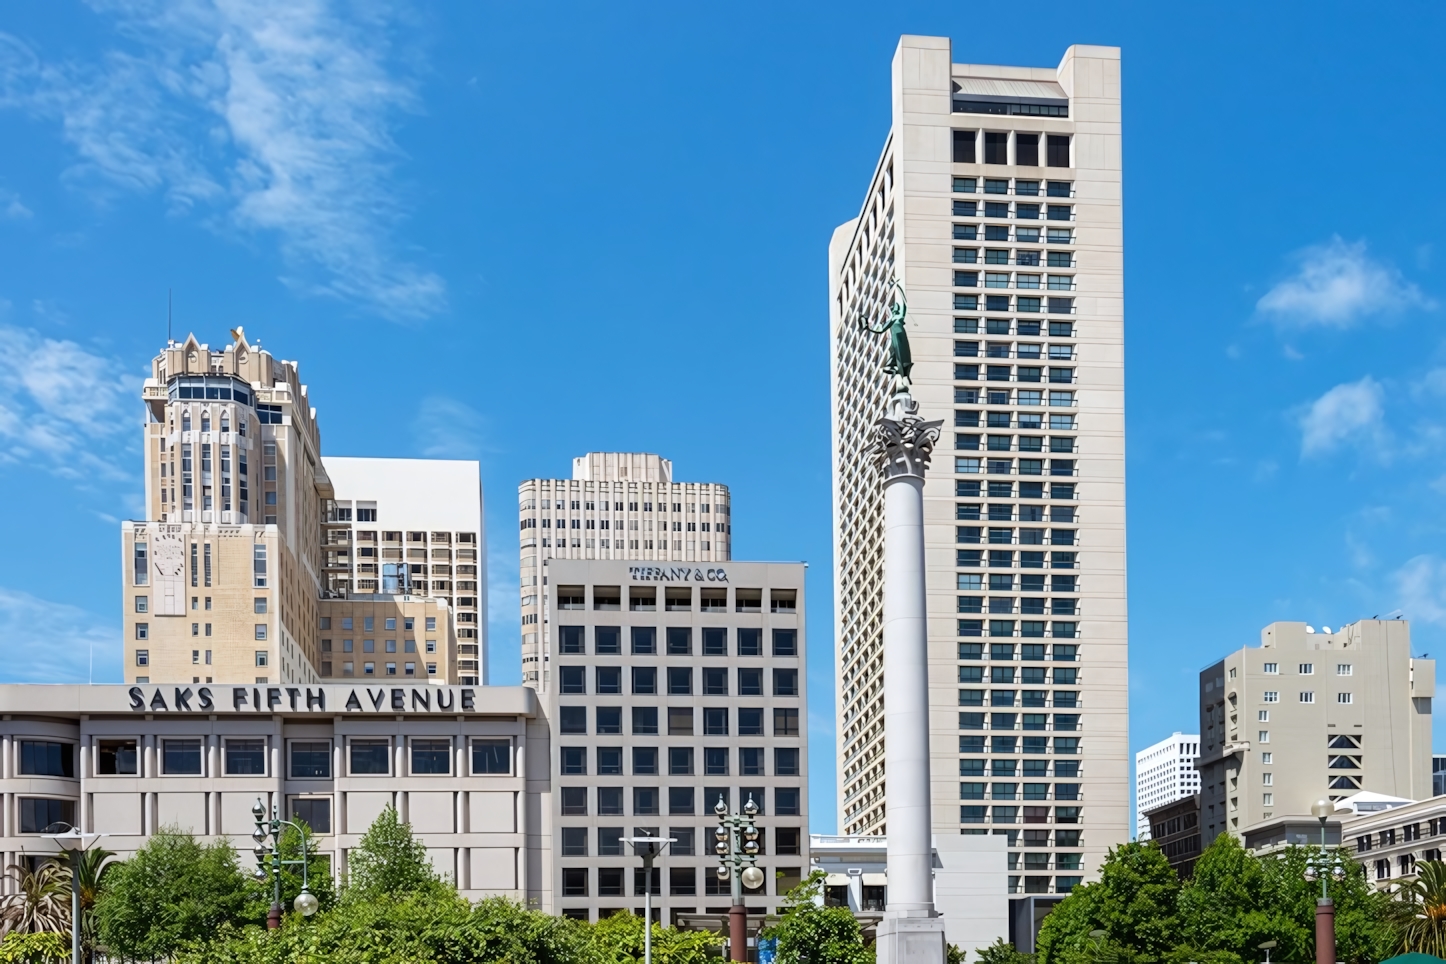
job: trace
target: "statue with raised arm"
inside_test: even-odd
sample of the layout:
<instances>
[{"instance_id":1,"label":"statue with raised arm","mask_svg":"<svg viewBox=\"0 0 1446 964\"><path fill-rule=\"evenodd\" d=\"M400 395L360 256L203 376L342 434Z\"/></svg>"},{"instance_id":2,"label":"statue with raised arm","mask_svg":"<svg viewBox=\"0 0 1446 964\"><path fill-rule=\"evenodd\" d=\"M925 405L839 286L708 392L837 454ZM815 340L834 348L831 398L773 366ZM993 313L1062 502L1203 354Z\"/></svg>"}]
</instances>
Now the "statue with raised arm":
<instances>
[{"instance_id":1,"label":"statue with raised arm","mask_svg":"<svg viewBox=\"0 0 1446 964\"><path fill-rule=\"evenodd\" d=\"M874 334L889 333L888 353L883 371L894 376L893 394L907 393L911 384L910 377L912 361L905 323L907 312L907 303L902 285L895 279L891 279L890 290L897 290L897 297L889 305L887 322L881 327L875 327L863 318L859 318L858 326Z\"/></svg>"}]
</instances>

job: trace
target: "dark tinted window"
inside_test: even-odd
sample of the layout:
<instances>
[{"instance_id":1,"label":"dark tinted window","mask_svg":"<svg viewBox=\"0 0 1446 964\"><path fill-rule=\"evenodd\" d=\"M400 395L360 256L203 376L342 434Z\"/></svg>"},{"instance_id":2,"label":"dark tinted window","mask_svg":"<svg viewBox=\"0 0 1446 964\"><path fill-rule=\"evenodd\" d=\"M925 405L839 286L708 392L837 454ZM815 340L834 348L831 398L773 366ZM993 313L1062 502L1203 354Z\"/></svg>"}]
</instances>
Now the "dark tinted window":
<instances>
[{"instance_id":1,"label":"dark tinted window","mask_svg":"<svg viewBox=\"0 0 1446 964\"><path fill-rule=\"evenodd\" d=\"M729 775L729 760L730 752L727 747L709 747L704 749L704 769L705 775Z\"/></svg>"},{"instance_id":2,"label":"dark tinted window","mask_svg":"<svg viewBox=\"0 0 1446 964\"><path fill-rule=\"evenodd\" d=\"M775 748L775 776L794 776L799 775L799 751L795 748Z\"/></svg>"},{"instance_id":3,"label":"dark tinted window","mask_svg":"<svg viewBox=\"0 0 1446 964\"><path fill-rule=\"evenodd\" d=\"M331 832L330 809L330 798L292 798L292 819L305 824L312 832L326 834Z\"/></svg>"},{"instance_id":4,"label":"dark tinted window","mask_svg":"<svg viewBox=\"0 0 1446 964\"><path fill-rule=\"evenodd\" d=\"M1004 165L1008 163L1007 150L1008 134L1000 132L985 132L984 137L984 164Z\"/></svg>"},{"instance_id":5,"label":"dark tinted window","mask_svg":"<svg viewBox=\"0 0 1446 964\"><path fill-rule=\"evenodd\" d=\"M586 748L580 747L560 747L560 762L562 775L587 775L587 757Z\"/></svg>"},{"instance_id":6,"label":"dark tinted window","mask_svg":"<svg viewBox=\"0 0 1446 964\"><path fill-rule=\"evenodd\" d=\"M738 735L763 735L763 708L738 708Z\"/></svg>"},{"instance_id":7,"label":"dark tinted window","mask_svg":"<svg viewBox=\"0 0 1446 964\"><path fill-rule=\"evenodd\" d=\"M564 666L559 668L560 692L564 694L586 694L585 675L585 667L579 666Z\"/></svg>"},{"instance_id":8,"label":"dark tinted window","mask_svg":"<svg viewBox=\"0 0 1446 964\"><path fill-rule=\"evenodd\" d=\"M633 775L656 775L658 771L658 752L656 747L634 747L632 752L633 760Z\"/></svg>"},{"instance_id":9,"label":"dark tinted window","mask_svg":"<svg viewBox=\"0 0 1446 964\"><path fill-rule=\"evenodd\" d=\"M773 696L798 696L798 672L794 669L774 669L773 674Z\"/></svg>"},{"instance_id":10,"label":"dark tinted window","mask_svg":"<svg viewBox=\"0 0 1446 964\"><path fill-rule=\"evenodd\" d=\"M1052 134L1047 136L1047 166L1052 167L1070 167L1070 139L1068 135L1056 135Z\"/></svg>"},{"instance_id":11,"label":"dark tinted window","mask_svg":"<svg viewBox=\"0 0 1446 964\"><path fill-rule=\"evenodd\" d=\"M774 736L799 736L799 714L797 708L774 708Z\"/></svg>"},{"instance_id":12,"label":"dark tinted window","mask_svg":"<svg viewBox=\"0 0 1446 964\"><path fill-rule=\"evenodd\" d=\"M73 827L75 817L75 805L74 801L42 798L23 798L19 799L20 807L20 833L43 833L59 822Z\"/></svg>"},{"instance_id":13,"label":"dark tinted window","mask_svg":"<svg viewBox=\"0 0 1446 964\"><path fill-rule=\"evenodd\" d=\"M1015 137L1016 153L1016 165L1035 167L1039 166L1039 134L1016 133Z\"/></svg>"},{"instance_id":14,"label":"dark tinted window","mask_svg":"<svg viewBox=\"0 0 1446 964\"><path fill-rule=\"evenodd\" d=\"M666 632L666 650L668 655L691 655L691 629L687 627L667 627Z\"/></svg>"},{"instance_id":15,"label":"dark tinted window","mask_svg":"<svg viewBox=\"0 0 1446 964\"><path fill-rule=\"evenodd\" d=\"M388 740L352 740L349 746L350 774L357 775L389 774L390 770L389 766L390 744Z\"/></svg>"},{"instance_id":16,"label":"dark tinted window","mask_svg":"<svg viewBox=\"0 0 1446 964\"><path fill-rule=\"evenodd\" d=\"M619 787L599 787L597 791L598 809L598 815L623 815L623 789ZM604 852L601 848L601 836L600 839L600 853Z\"/></svg>"},{"instance_id":17,"label":"dark tinted window","mask_svg":"<svg viewBox=\"0 0 1446 964\"><path fill-rule=\"evenodd\" d=\"M588 856L588 829L584 827L564 827L562 831L562 856ZM569 880L568 875L570 871L564 870L564 893L575 895L579 893L576 881ZM586 894L586 871L584 870L581 878L582 894Z\"/></svg>"},{"instance_id":18,"label":"dark tinted window","mask_svg":"<svg viewBox=\"0 0 1446 964\"><path fill-rule=\"evenodd\" d=\"M692 672L690 667L668 667L667 672L668 695L688 695L692 693Z\"/></svg>"},{"instance_id":19,"label":"dark tinted window","mask_svg":"<svg viewBox=\"0 0 1446 964\"><path fill-rule=\"evenodd\" d=\"M655 788L646 788L638 787L633 789L633 812L635 816L646 815L657 815L659 811L659 791Z\"/></svg>"},{"instance_id":20,"label":"dark tinted window","mask_svg":"<svg viewBox=\"0 0 1446 964\"><path fill-rule=\"evenodd\" d=\"M472 769L474 774L510 774L510 743L505 740L473 740L472 745Z\"/></svg>"},{"instance_id":21,"label":"dark tinted window","mask_svg":"<svg viewBox=\"0 0 1446 964\"><path fill-rule=\"evenodd\" d=\"M737 647L739 656L762 656L762 629L739 628L737 632Z\"/></svg>"},{"instance_id":22,"label":"dark tinted window","mask_svg":"<svg viewBox=\"0 0 1446 964\"><path fill-rule=\"evenodd\" d=\"M669 735L693 735L694 716L692 707L668 707L668 729Z\"/></svg>"},{"instance_id":23,"label":"dark tinted window","mask_svg":"<svg viewBox=\"0 0 1446 964\"><path fill-rule=\"evenodd\" d=\"M451 742L446 739L413 739L411 745L411 770L412 774L427 775L446 774L450 773L450 764Z\"/></svg>"},{"instance_id":24,"label":"dark tinted window","mask_svg":"<svg viewBox=\"0 0 1446 964\"><path fill-rule=\"evenodd\" d=\"M137 773L137 740L99 740L97 751L97 772L103 775L133 775Z\"/></svg>"},{"instance_id":25,"label":"dark tinted window","mask_svg":"<svg viewBox=\"0 0 1446 964\"><path fill-rule=\"evenodd\" d=\"M953 163L976 163L976 131L952 131L953 157Z\"/></svg>"},{"instance_id":26,"label":"dark tinted window","mask_svg":"<svg viewBox=\"0 0 1446 964\"><path fill-rule=\"evenodd\" d=\"M728 670L724 667L707 667L702 670L704 695L728 695Z\"/></svg>"},{"instance_id":27,"label":"dark tinted window","mask_svg":"<svg viewBox=\"0 0 1446 964\"><path fill-rule=\"evenodd\" d=\"M750 747L741 747L739 751L740 775L764 775L764 752L762 748Z\"/></svg>"},{"instance_id":28,"label":"dark tinted window","mask_svg":"<svg viewBox=\"0 0 1446 964\"><path fill-rule=\"evenodd\" d=\"M596 751L597 771L598 775L619 775L623 774L622 761L622 747L598 747Z\"/></svg>"},{"instance_id":29,"label":"dark tinted window","mask_svg":"<svg viewBox=\"0 0 1446 964\"><path fill-rule=\"evenodd\" d=\"M632 693L637 694L655 694L657 690L657 672L655 667L632 667Z\"/></svg>"},{"instance_id":30,"label":"dark tinted window","mask_svg":"<svg viewBox=\"0 0 1446 964\"><path fill-rule=\"evenodd\" d=\"M567 868L562 871L562 887L564 896L588 896L588 880L589 870L585 868Z\"/></svg>"},{"instance_id":31,"label":"dark tinted window","mask_svg":"<svg viewBox=\"0 0 1446 964\"><path fill-rule=\"evenodd\" d=\"M621 667L606 667L600 666L595 669L595 693L600 694L618 694L622 693L621 672Z\"/></svg>"},{"instance_id":32,"label":"dark tinted window","mask_svg":"<svg viewBox=\"0 0 1446 964\"><path fill-rule=\"evenodd\" d=\"M201 740L163 740L163 774L198 775L202 774Z\"/></svg>"},{"instance_id":33,"label":"dark tinted window","mask_svg":"<svg viewBox=\"0 0 1446 964\"><path fill-rule=\"evenodd\" d=\"M634 655L647 655L656 653L656 629L652 627L631 627L631 650Z\"/></svg>"},{"instance_id":34,"label":"dark tinted window","mask_svg":"<svg viewBox=\"0 0 1446 964\"><path fill-rule=\"evenodd\" d=\"M564 654L581 654L585 653L584 634L584 627L578 626L559 626L560 652Z\"/></svg>"},{"instance_id":35,"label":"dark tinted window","mask_svg":"<svg viewBox=\"0 0 1446 964\"><path fill-rule=\"evenodd\" d=\"M20 773L26 775L54 776L74 778L74 753L73 744L44 741L21 740Z\"/></svg>"},{"instance_id":36,"label":"dark tinted window","mask_svg":"<svg viewBox=\"0 0 1446 964\"><path fill-rule=\"evenodd\" d=\"M561 815L587 815L588 810L587 805L588 787L563 787L560 789L561 809Z\"/></svg>"},{"instance_id":37,"label":"dark tinted window","mask_svg":"<svg viewBox=\"0 0 1446 964\"><path fill-rule=\"evenodd\" d=\"M595 654L600 655L618 655L622 653L621 640L621 627L605 626L599 626L594 628L595 642Z\"/></svg>"},{"instance_id":38,"label":"dark tinted window","mask_svg":"<svg viewBox=\"0 0 1446 964\"><path fill-rule=\"evenodd\" d=\"M596 707L595 733L600 734L622 734L622 707Z\"/></svg>"},{"instance_id":39,"label":"dark tinted window","mask_svg":"<svg viewBox=\"0 0 1446 964\"><path fill-rule=\"evenodd\" d=\"M729 735L728 708L704 708L703 712L704 722L704 735Z\"/></svg>"},{"instance_id":40,"label":"dark tinted window","mask_svg":"<svg viewBox=\"0 0 1446 964\"><path fill-rule=\"evenodd\" d=\"M762 682L763 674L761 669L739 668L738 673L738 694L742 696L762 696Z\"/></svg>"},{"instance_id":41,"label":"dark tinted window","mask_svg":"<svg viewBox=\"0 0 1446 964\"><path fill-rule=\"evenodd\" d=\"M797 656L797 635L796 630L788 629L774 629L772 633L773 651L773 656Z\"/></svg>"},{"instance_id":42,"label":"dark tinted window","mask_svg":"<svg viewBox=\"0 0 1446 964\"><path fill-rule=\"evenodd\" d=\"M800 794L798 788L775 788L775 815L798 815L800 811Z\"/></svg>"},{"instance_id":43,"label":"dark tinted window","mask_svg":"<svg viewBox=\"0 0 1446 964\"><path fill-rule=\"evenodd\" d=\"M652 735L658 733L658 711L656 707L633 707L632 712L632 734L637 735Z\"/></svg>"},{"instance_id":44,"label":"dark tinted window","mask_svg":"<svg viewBox=\"0 0 1446 964\"><path fill-rule=\"evenodd\" d=\"M703 656L727 656L727 630L723 628L703 628L702 633L702 640Z\"/></svg>"},{"instance_id":45,"label":"dark tinted window","mask_svg":"<svg viewBox=\"0 0 1446 964\"><path fill-rule=\"evenodd\" d=\"M260 739L227 739L225 743L225 771L227 775L265 775L265 741Z\"/></svg>"},{"instance_id":46,"label":"dark tinted window","mask_svg":"<svg viewBox=\"0 0 1446 964\"><path fill-rule=\"evenodd\" d=\"M563 734L587 734L587 708L583 706L561 706L558 713L559 725L559 732Z\"/></svg>"},{"instance_id":47,"label":"dark tinted window","mask_svg":"<svg viewBox=\"0 0 1446 964\"><path fill-rule=\"evenodd\" d=\"M693 771L693 747L671 747L668 751L669 775L691 775Z\"/></svg>"},{"instance_id":48,"label":"dark tinted window","mask_svg":"<svg viewBox=\"0 0 1446 964\"><path fill-rule=\"evenodd\" d=\"M674 815L687 815L695 813L695 787L672 787L668 789L669 805L669 814Z\"/></svg>"}]
</instances>

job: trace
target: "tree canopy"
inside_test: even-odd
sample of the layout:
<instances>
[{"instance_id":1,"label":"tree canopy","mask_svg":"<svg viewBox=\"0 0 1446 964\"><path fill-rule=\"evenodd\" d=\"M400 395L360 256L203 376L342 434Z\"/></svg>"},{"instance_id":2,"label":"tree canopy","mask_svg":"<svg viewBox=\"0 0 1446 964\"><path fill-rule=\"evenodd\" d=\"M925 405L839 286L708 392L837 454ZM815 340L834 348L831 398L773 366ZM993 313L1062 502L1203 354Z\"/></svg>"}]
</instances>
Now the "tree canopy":
<instances>
[{"instance_id":1,"label":"tree canopy","mask_svg":"<svg viewBox=\"0 0 1446 964\"><path fill-rule=\"evenodd\" d=\"M847 907L826 907L820 899L826 875L816 870L786 896L778 923L764 931L761 937L777 939L776 964L868 964L874 960L874 948L864 944L858 921Z\"/></svg>"}]
</instances>

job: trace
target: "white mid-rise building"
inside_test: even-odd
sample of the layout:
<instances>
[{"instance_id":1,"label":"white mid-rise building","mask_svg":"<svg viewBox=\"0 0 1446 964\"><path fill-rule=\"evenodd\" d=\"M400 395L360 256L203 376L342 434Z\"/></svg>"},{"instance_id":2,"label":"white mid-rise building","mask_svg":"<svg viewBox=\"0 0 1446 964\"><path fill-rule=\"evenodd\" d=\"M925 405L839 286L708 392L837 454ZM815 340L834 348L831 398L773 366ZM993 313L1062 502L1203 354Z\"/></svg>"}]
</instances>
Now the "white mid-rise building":
<instances>
[{"instance_id":1,"label":"white mid-rise building","mask_svg":"<svg viewBox=\"0 0 1446 964\"><path fill-rule=\"evenodd\" d=\"M1172 736L1136 753L1136 817L1137 839L1142 841L1151 839L1150 822L1144 815L1148 811L1199 792L1200 786L1199 773L1194 764L1199 755L1199 734L1183 734L1177 731Z\"/></svg>"},{"instance_id":2,"label":"white mid-rise building","mask_svg":"<svg viewBox=\"0 0 1446 964\"><path fill-rule=\"evenodd\" d=\"M948 38L904 36L893 59L892 119L858 214L835 231L829 248L840 811L839 830L848 835L886 834L882 693L882 488L879 468L870 453L892 379L881 370L888 338L861 330L863 321L878 329L900 284L907 297L913 393L924 418L947 421L924 485L934 833L997 834L1008 838L1009 891L1016 894L1064 894L1095 871L1110 848L1129 838L1129 788L1124 453L1123 279L1120 57L1117 47L1071 46L1057 67L1013 67L954 63Z\"/></svg>"}]
</instances>

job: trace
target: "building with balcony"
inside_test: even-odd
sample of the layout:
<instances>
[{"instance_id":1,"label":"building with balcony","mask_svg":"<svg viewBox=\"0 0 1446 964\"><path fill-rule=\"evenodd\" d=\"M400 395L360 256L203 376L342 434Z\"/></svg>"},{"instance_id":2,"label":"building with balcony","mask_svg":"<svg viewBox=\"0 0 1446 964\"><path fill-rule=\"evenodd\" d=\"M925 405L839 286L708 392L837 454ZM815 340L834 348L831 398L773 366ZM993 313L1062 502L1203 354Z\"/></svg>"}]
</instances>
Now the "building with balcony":
<instances>
[{"instance_id":1,"label":"building with balcony","mask_svg":"<svg viewBox=\"0 0 1446 964\"><path fill-rule=\"evenodd\" d=\"M231 343L218 351L193 336L170 344L155 358L142 390L144 410L145 519L121 523L125 679L133 683L312 683L351 676L392 682L475 683L485 680L485 606L481 490L477 462L322 458L319 423L296 362L276 359L236 329ZM344 480L340 499L329 468Z\"/></svg>"},{"instance_id":2,"label":"building with balcony","mask_svg":"<svg viewBox=\"0 0 1446 964\"><path fill-rule=\"evenodd\" d=\"M1177 731L1171 736L1136 753L1135 760L1136 790L1136 839L1141 841L1152 839L1152 823L1146 816L1147 812L1193 795L1199 791L1199 773L1195 765L1199 752L1199 734L1183 734Z\"/></svg>"},{"instance_id":3,"label":"building with balcony","mask_svg":"<svg viewBox=\"0 0 1446 964\"><path fill-rule=\"evenodd\" d=\"M913 393L924 417L947 422L923 486L935 835L999 834L1009 842L1011 894L1063 894L1094 872L1110 848L1128 840L1130 804L1125 529L1122 184L1119 49L1072 45L1055 68L954 63L948 38L904 36L893 57L891 110L878 158L855 215L835 230L829 247L840 829L848 835L886 835L881 643L883 504L880 470L870 453L892 380L882 370L888 340L861 327L880 327L900 284L907 297Z\"/></svg>"},{"instance_id":4,"label":"building with balcony","mask_svg":"<svg viewBox=\"0 0 1446 964\"><path fill-rule=\"evenodd\" d=\"M1322 798L1341 801L1364 790L1414 801L1430 797L1432 788L1431 715L1435 684L1434 661L1411 656L1409 622L1371 619L1319 631L1303 623L1275 622L1262 629L1260 646L1240 649L1199 673L1201 820L1204 847L1223 832L1247 839L1250 829L1289 817L1310 821L1311 804Z\"/></svg>"}]
</instances>

